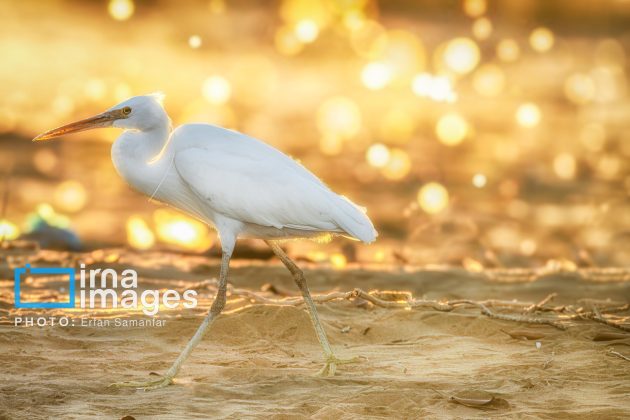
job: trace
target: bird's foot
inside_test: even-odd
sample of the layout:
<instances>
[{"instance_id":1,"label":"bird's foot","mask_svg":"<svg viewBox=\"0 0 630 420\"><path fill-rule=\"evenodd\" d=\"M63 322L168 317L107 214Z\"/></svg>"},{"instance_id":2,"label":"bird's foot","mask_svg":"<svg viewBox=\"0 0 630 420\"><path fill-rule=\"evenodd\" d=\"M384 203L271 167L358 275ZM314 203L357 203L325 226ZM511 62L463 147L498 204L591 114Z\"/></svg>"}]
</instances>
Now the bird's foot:
<instances>
[{"instance_id":1,"label":"bird's foot","mask_svg":"<svg viewBox=\"0 0 630 420\"><path fill-rule=\"evenodd\" d=\"M146 391L165 387L173 383L173 378L170 376L164 375L166 376L160 376L160 378L152 381L138 382L128 381L130 382L120 382L114 383L109 385L109 387L118 388L127 388L142 389Z\"/></svg>"},{"instance_id":2,"label":"bird's foot","mask_svg":"<svg viewBox=\"0 0 630 420\"><path fill-rule=\"evenodd\" d=\"M356 356L352 358L347 359L343 359L339 358L333 354L331 354L326 357L325 364L317 373L316 375L326 377L335 376L337 364L338 365L355 363L359 363L367 360L367 358L360 356Z\"/></svg>"}]
</instances>

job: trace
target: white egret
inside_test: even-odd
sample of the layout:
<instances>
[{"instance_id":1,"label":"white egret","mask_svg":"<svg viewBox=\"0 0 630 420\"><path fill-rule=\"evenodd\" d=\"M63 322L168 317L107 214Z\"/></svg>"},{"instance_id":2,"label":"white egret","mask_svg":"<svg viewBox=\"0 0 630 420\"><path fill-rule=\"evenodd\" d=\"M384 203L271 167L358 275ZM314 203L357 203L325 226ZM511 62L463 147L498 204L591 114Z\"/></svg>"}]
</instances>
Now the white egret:
<instances>
[{"instance_id":1,"label":"white egret","mask_svg":"<svg viewBox=\"0 0 630 420\"><path fill-rule=\"evenodd\" d=\"M157 380L145 382L125 382L114 385L148 389L159 388L171 383L181 366L225 305L229 262L238 237L262 238L291 273L304 298L308 312L325 355L325 364L319 373L323 375L334 375L337 365L347 361L335 356L320 321L303 273L281 248L276 241L291 238L311 238L323 235L341 235L368 243L375 240L377 233L363 210L346 198L335 193L304 167L278 150L256 139L234 131L207 124L184 124L171 132L171 122L162 105L162 96L158 94L133 97L98 115L51 130L36 137L33 141L41 141L76 132L102 127L117 127L125 130L112 146L111 155L116 170L133 188L144 194L193 216L215 228L221 241L222 255L218 291L210 310L195 334L166 373Z\"/></svg>"}]
</instances>

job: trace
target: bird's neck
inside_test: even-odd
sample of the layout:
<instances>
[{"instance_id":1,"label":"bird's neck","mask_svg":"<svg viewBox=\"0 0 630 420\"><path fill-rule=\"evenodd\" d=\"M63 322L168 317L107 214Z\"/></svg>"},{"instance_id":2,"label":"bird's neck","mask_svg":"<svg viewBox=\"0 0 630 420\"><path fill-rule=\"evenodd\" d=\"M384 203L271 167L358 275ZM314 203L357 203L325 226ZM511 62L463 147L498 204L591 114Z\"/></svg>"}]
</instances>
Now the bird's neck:
<instances>
[{"instance_id":1,"label":"bird's neck","mask_svg":"<svg viewBox=\"0 0 630 420\"><path fill-rule=\"evenodd\" d=\"M111 150L112 160L117 171L122 178L134 188L147 195L151 195L157 184L168 168L170 161L167 144L170 136L170 128L167 124L142 131L134 130L126 130L114 143Z\"/></svg>"}]
</instances>

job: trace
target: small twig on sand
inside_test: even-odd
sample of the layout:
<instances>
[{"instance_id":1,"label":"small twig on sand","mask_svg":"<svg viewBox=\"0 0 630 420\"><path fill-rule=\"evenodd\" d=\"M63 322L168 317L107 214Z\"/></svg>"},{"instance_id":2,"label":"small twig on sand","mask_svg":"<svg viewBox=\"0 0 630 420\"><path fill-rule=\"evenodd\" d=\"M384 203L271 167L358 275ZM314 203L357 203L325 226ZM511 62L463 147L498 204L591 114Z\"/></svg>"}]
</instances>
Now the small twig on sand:
<instances>
[{"instance_id":1,"label":"small twig on sand","mask_svg":"<svg viewBox=\"0 0 630 420\"><path fill-rule=\"evenodd\" d=\"M597 307L593 308L594 315L590 319L604 324L609 326L623 330L623 331L630 332L630 327L615 322L603 317Z\"/></svg>"},{"instance_id":2,"label":"small twig on sand","mask_svg":"<svg viewBox=\"0 0 630 420\"><path fill-rule=\"evenodd\" d=\"M542 324L549 325L562 330L566 330L566 326L555 320L542 318L535 318L528 316L519 315L511 314L497 313L490 310L487 306L480 302L472 301L463 301L461 302L476 306L481 309L481 313L491 318L509 321L526 323L537 324Z\"/></svg>"},{"instance_id":3,"label":"small twig on sand","mask_svg":"<svg viewBox=\"0 0 630 420\"><path fill-rule=\"evenodd\" d=\"M608 354L610 354L618 357L623 359L627 361L630 361L630 358L618 352L611 349L609 349Z\"/></svg>"},{"instance_id":4,"label":"small twig on sand","mask_svg":"<svg viewBox=\"0 0 630 420\"><path fill-rule=\"evenodd\" d=\"M513 309L523 310L529 307L535 303L529 302L508 301L504 300L490 299L488 300L481 301L478 303L483 303L485 306L490 307L504 308ZM455 306L468 303L471 300L467 299L458 299L454 300L448 301L449 304Z\"/></svg>"},{"instance_id":5,"label":"small twig on sand","mask_svg":"<svg viewBox=\"0 0 630 420\"><path fill-rule=\"evenodd\" d=\"M272 299L265 297L246 289L233 289L231 292L231 296L236 296L245 298L258 303L279 306L299 306L305 303L303 297L292 297L281 299ZM324 295L313 295L312 298L315 303L323 303L334 300L347 299L351 298L353 292L334 292Z\"/></svg>"},{"instance_id":6,"label":"small twig on sand","mask_svg":"<svg viewBox=\"0 0 630 420\"><path fill-rule=\"evenodd\" d=\"M454 306L450 305L451 304L432 300L416 300L412 299L407 301L389 301L378 298L371 294L357 288L352 291L352 297L357 297L370 302L377 306L387 308L409 308L430 307L436 310L447 312L454 310Z\"/></svg>"},{"instance_id":7,"label":"small twig on sand","mask_svg":"<svg viewBox=\"0 0 630 420\"><path fill-rule=\"evenodd\" d=\"M609 314L626 311L630 309L630 303L628 303L623 305L615 307L609 308L604 308L598 310L602 313Z\"/></svg>"},{"instance_id":8,"label":"small twig on sand","mask_svg":"<svg viewBox=\"0 0 630 420\"><path fill-rule=\"evenodd\" d=\"M569 320L578 319L591 319L597 315L594 311L582 312L578 309L578 311L572 310L572 314L565 319ZM626 304L620 306L608 308L598 308L598 313L609 314L627 311L630 309L630 303Z\"/></svg>"},{"instance_id":9,"label":"small twig on sand","mask_svg":"<svg viewBox=\"0 0 630 420\"><path fill-rule=\"evenodd\" d=\"M557 296L557 293L551 293L538 303L532 305L528 307L525 311L527 313L531 313L535 312L539 310L546 304L552 300Z\"/></svg>"},{"instance_id":10,"label":"small twig on sand","mask_svg":"<svg viewBox=\"0 0 630 420\"><path fill-rule=\"evenodd\" d=\"M600 309L594 306L592 311L575 313L564 319L569 320L573 320L577 319L586 320L590 320L604 324L614 328L620 329L627 332L630 332L630 326L623 325L610 320L602 316L602 312L607 314L626 311L626 310L630 309L630 304L626 304L621 306L605 309Z\"/></svg>"}]
</instances>

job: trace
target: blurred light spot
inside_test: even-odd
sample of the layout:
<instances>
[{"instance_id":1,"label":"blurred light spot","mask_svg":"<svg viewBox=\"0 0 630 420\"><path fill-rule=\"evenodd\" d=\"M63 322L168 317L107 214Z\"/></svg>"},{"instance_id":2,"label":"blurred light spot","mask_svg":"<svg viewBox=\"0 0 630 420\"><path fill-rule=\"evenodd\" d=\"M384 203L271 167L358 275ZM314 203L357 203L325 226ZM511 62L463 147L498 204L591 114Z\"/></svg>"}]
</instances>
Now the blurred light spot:
<instances>
[{"instance_id":1,"label":"blurred light spot","mask_svg":"<svg viewBox=\"0 0 630 420\"><path fill-rule=\"evenodd\" d=\"M37 214L45 220L52 218L55 214L55 212L53 208L50 204L44 203L40 203L42 204L39 204L36 210Z\"/></svg>"},{"instance_id":2,"label":"blurred light spot","mask_svg":"<svg viewBox=\"0 0 630 420\"><path fill-rule=\"evenodd\" d=\"M464 12L469 16L475 18L473 17L478 17L486 13L487 7L486 0L464 0L463 5Z\"/></svg>"},{"instance_id":3,"label":"blurred light spot","mask_svg":"<svg viewBox=\"0 0 630 420\"><path fill-rule=\"evenodd\" d=\"M606 131L603 125L596 123L590 123L585 125L582 129L580 133L580 140L586 149L592 152L597 152L601 151L604 147L606 139Z\"/></svg>"},{"instance_id":4,"label":"blurred light spot","mask_svg":"<svg viewBox=\"0 0 630 420\"><path fill-rule=\"evenodd\" d=\"M553 169L557 176L563 179L568 180L574 178L576 171L576 162L574 156L568 153L563 153L558 155L554 158L553 165Z\"/></svg>"},{"instance_id":5,"label":"blurred light spot","mask_svg":"<svg viewBox=\"0 0 630 420\"><path fill-rule=\"evenodd\" d=\"M472 30L473 36L479 40L485 40L489 38L492 33L493 27L492 23L489 18L484 17L476 19L473 23Z\"/></svg>"},{"instance_id":6,"label":"blurred light spot","mask_svg":"<svg viewBox=\"0 0 630 420\"><path fill-rule=\"evenodd\" d=\"M317 38L319 34L319 28L316 22L310 19L303 19L298 22L295 26L295 34L298 40L304 43L310 43L314 42Z\"/></svg>"},{"instance_id":7,"label":"blurred light spot","mask_svg":"<svg viewBox=\"0 0 630 420\"><path fill-rule=\"evenodd\" d=\"M297 37L294 31L290 27L285 25L278 28L275 35L274 40L275 46L278 52L284 55L290 56L298 54L303 49L304 45Z\"/></svg>"},{"instance_id":8,"label":"blurred light spot","mask_svg":"<svg viewBox=\"0 0 630 420\"><path fill-rule=\"evenodd\" d=\"M361 80L366 87L372 90L378 90L384 88L391 81L392 77L391 69L385 64L381 62L372 62L365 65L361 73Z\"/></svg>"},{"instance_id":9,"label":"blurred light spot","mask_svg":"<svg viewBox=\"0 0 630 420\"><path fill-rule=\"evenodd\" d=\"M416 126L416 121L410 113L406 109L398 107L393 107L386 112L380 124L380 134L383 139L390 143L399 144L406 144L412 136Z\"/></svg>"},{"instance_id":10,"label":"blurred light spot","mask_svg":"<svg viewBox=\"0 0 630 420\"><path fill-rule=\"evenodd\" d=\"M116 20L121 21L127 20L133 15L135 7L133 1L129 0L110 0L108 6L108 11L111 17Z\"/></svg>"},{"instance_id":11,"label":"blurred light spot","mask_svg":"<svg viewBox=\"0 0 630 420\"><path fill-rule=\"evenodd\" d=\"M314 0L283 0L281 3L279 13L283 20L290 24L294 24L303 20L312 20L319 27L323 27L329 22L332 17L331 15L332 7L325 2Z\"/></svg>"},{"instance_id":12,"label":"blurred light spot","mask_svg":"<svg viewBox=\"0 0 630 420\"><path fill-rule=\"evenodd\" d=\"M63 182L56 187L54 195L55 205L63 211L72 212L76 212L82 209L85 205L87 201L87 194L85 188L79 181L69 180Z\"/></svg>"},{"instance_id":13,"label":"blurred light spot","mask_svg":"<svg viewBox=\"0 0 630 420\"><path fill-rule=\"evenodd\" d=\"M421 187L417 195L417 201L421 208L427 213L432 214L436 214L444 210L448 206L449 200L449 195L446 188L440 184L435 182L430 182Z\"/></svg>"},{"instance_id":14,"label":"blurred light spot","mask_svg":"<svg viewBox=\"0 0 630 420\"><path fill-rule=\"evenodd\" d=\"M48 224L55 227L63 228L67 228L70 226L70 222L69 218L63 215L58 214L50 204L46 203L41 203L36 207L35 214L35 218L29 216L30 222L26 224L28 224L30 229L34 228L37 223L37 218L44 220Z\"/></svg>"},{"instance_id":15,"label":"blurred light spot","mask_svg":"<svg viewBox=\"0 0 630 420\"><path fill-rule=\"evenodd\" d=\"M334 134L323 134L319 141L319 147L323 154L332 156L340 154L343 149L343 139L338 136Z\"/></svg>"},{"instance_id":16,"label":"blurred light spot","mask_svg":"<svg viewBox=\"0 0 630 420\"><path fill-rule=\"evenodd\" d=\"M216 75L212 75L204 80L202 88L203 97L210 103L216 105L224 104L230 99L231 93L231 87L229 82L224 77Z\"/></svg>"},{"instance_id":17,"label":"blurred light spot","mask_svg":"<svg viewBox=\"0 0 630 420\"><path fill-rule=\"evenodd\" d=\"M452 70L460 74L466 74L473 70L479 62L480 58L480 52L476 43L472 40L468 38L455 38L448 43L444 51L444 63Z\"/></svg>"},{"instance_id":18,"label":"blurred light spot","mask_svg":"<svg viewBox=\"0 0 630 420\"><path fill-rule=\"evenodd\" d=\"M401 30L392 30L387 32L387 41L383 51L381 61L388 65L394 77L394 81L399 80L404 80L411 77L414 73L424 68L426 59L424 46L419 38L412 32Z\"/></svg>"},{"instance_id":19,"label":"blurred light spot","mask_svg":"<svg viewBox=\"0 0 630 420\"><path fill-rule=\"evenodd\" d=\"M590 76L576 72L567 78L564 85L564 92L567 98L572 102L579 105L583 105L588 103L593 100L596 92L594 82Z\"/></svg>"},{"instance_id":20,"label":"blurred light spot","mask_svg":"<svg viewBox=\"0 0 630 420\"><path fill-rule=\"evenodd\" d=\"M519 245L520 250L524 255L529 256L533 255L535 252L537 248L537 244L535 240L531 239L525 239L520 242L520 247Z\"/></svg>"},{"instance_id":21,"label":"blurred light spot","mask_svg":"<svg viewBox=\"0 0 630 420\"><path fill-rule=\"evenodd\" d=\"M533 30L530 35L529 40L530 45L535 51L540 52L545 52L549 50L553 47L554 41L554 35L549 29L542 27Z\"/></svg>"},{"instance_id":22,"label":"blurred light spot","mask_svg":"<svg viewBox=\"0 0 630 420\"><path fill-rule=\"evenodd\" d=\"M485 64L476 71L473 78L473 86L476 92L483 96L492 97L498 96L503 91L505 84L505 76L503 71L499 66L492 64Z\"/></svg>"},{"instance_id":23,"label":"blurred light spot","mask_svg":"<svg viewBox=\"0 0 630 420\"><path fill-rule=\"evenodd\" d=\"M602 103L606 103L613 102L625 96L627 85L627 81L624 69L616 66L610 67L601 66L596 68L591 71L590 75L595 85L595 101Z\"/></svg>"},{"instance_id":24,"label":"blurred light spot","mask_svg":"<svg viewBox=\"0 0 630 420\"><path fill-rule=\"evenodd\" d=\"M189 37L188 42L189 46L194 49L198 49L202 44L202 40L200 36L198 35L193 35Z\"/></svg>"},{"instance_id":25,"label":"blurred light spot","mask_svg":"<svg viewBox=\"0 0 630 420\"><path fill-rule=\"evenodd\" d=\"M496 52L498 57L501 61L508 62L513 62L517 60L520 54L520 48L518 44L515 40L507 38L500 41L496 48Z\"/></svg>"},{"instance_id":26,"label":"blurred light spot","mask_svg":"<svg viewBox=\"0 0 630 420\"><path fill-rule=\"evenodd\" d=\"M335 269L341 269L345 268L347 264L347 260L345 256L343 254L339 253L333 253L330 257L330 261L332 265Z\"/></svg>"},{"instance_id":27,"label":"blurred light spot","mask_svg":"<svg viewBox=\"0 0 630 420\"><path fill-rule=\"evenodd\" d=\"M390 152L388 147L380 143L376 143L369 147L366 153L366 159L371 166L379 168L383 167L389 162Z\"/></svg>"},{"instance_id":28,"label":"blurred light spot","mask_svg":"<svg viewBox=\"0 0 630 420\"><path fill-rule=\"evenodd\" d=\"M308 251L306 257L310 260L314 262L324 262L328 260L329 260L328 255L323 251Z\"/></svg>"},{"instance_id":29,"label":"blurred light spot","mask_svg":"<svg viewBox=\"0 0 630 420\"><path fill-rule=\"evenodd\" d=\"M444 76L434 76L428 73L420 73L414 77L412 84L412 89L415 94L420 97L426 97L438 102L447 102L451 103L456 101L457 96L448 77Z\"/></svg>"},{"instance_id":30,"label":"blurred light spot","mask_svg":"<svg viewBox=\"0 0 630 420\"><path fill-rule=\"evenodd\" d=\"M469 130L469 126L466 120L459 114L455 112L444 114L437 122L435 130L437 136L442 143L448 146L454 146L459 144L467 137Z\"/></svg>"},{"instance_id":31,"label":"blurred light spot","mask_svg":"<svg viewBox=\"0 0 630 420\"><path fill-rule=\"evenodd\" d=\"M469 257L465 257L462 262L462 264L466 270L473 272L481 272L485 269L482 263L474 259Z\"/></svg>"},{"instance_id":32,"label":"blurred light spot","mask_svg":"<svg viewBox=\"0 0 630 420\"><path fill-rule=\"evenodd\" d=\"M117 101L122 101L127 99L132 95L130 86L127 84L122 82L117 84L116 85L114 89L114 96Z\"/></svg>"},{"instance_id":33,"label":"blurred light spot","mask_svg":"<svg viewBox=\"0 0 630 420\"><path fill-rule=\"evenodd\" d=\"M350 35L351 44L354 50L359 56L370 59L377 59L382 55L387 45L388 38L385 29L378 22L371 20L367 20L356 30L352 31Z\"/></svg>"},{"instance_id":34,"label":"blurred light spot","mask_svg":"<svg viewBox=\"0 0 630 420\"><path fill-rule=\"evenodd\" d=\"M58 163L58 159L55 153L49 148L38 148L35 152L33 158L33 163L36 169L40 172L46 174L51 174L57 167Z\"/></svg>"},{"instance_id":35,"label":"blurred light spot","mask_svg":"<svg viewBox=\"0 0 630 420\"><path fill-rule=\"evenodd\" d=\"M101 79L96 78L92 78L87 81L84 87L84 92L85 96L91 100L96 101L102 100L105 96L107 92L107 88L105 82Z\"/></svg>"},{"instance_id":36,"label":"blurred light spot","mask_svg":"<svg viewBox=\"0 0 630 420\"><path fill-rule=\"evenodd\" d=\"M478 173L474 175L472 179L472 183L475 187L480 188L481 188L485 187L487 183L487 179L485 175L481 173Z\"/></svg>"},{"instance_id":37,"label":"blurred light spot","mask_svg":"<svg viewBox=\"0 0 630 420\"><path fill-rule=\"evenodd\" d=\"M388 163L381 169L381 171L384 177L390 180L396 181L405 178L411 170L411 161L407 152L400 149L394 148L390 150Z\"/></svg>"},{"instance_id":38,"label":"blurred light spot","mask_svg":"<svg viewBox=\"0 0 630 420\"><path fill-rule=\"evenodd\" d=\"M539 108L536 104L532 103L524 103L519 106L516 113L516 119L519 125L529 128L534 127L538 125L541 119L541 112Z\"/></svg>"},{"instance_id":39,"label":"blurred light spot","mask_svg":"<svg viewBox=\"0 0 630 420\"><path fill-rule=\"evenodd\" d=\"M20 235L20 231L16 225L5 219L0 219L0 241L8 241L16 239Z\"/></svg>"},{"instance_id":40,"label":"blurred light spot","mask_svg":"<svg viewBox=\"0 0 630 420\"><path fill-rule=\"evenodd\" d=\"M384 262L386 257L386 254L384 250L380 249L374 253L373 260L376 262Z\"/></svg>"},{"instance_id":41,"label":"blurred light spot","mask_svg":"<svg viewBox=\"0 0 630 420\"><path fill-rule=\"evenodd\" d=\"M330 134L338 136L343 139L348 139L354 137L359 131L361 127L361 114L359 109L355 102L348 98L340 96L336 96L328 99L321 104L318 110L317 117L317 121L318 127L323 134Z\"/></svg>"},{"instance_id":42,"label":"blurred light spot","mask_svg":"<svg viewBox=\"0 0 630 420\"><path fill-rule=\"evenodd\" d=\"M603 66L610 66L623 67L625 66L626 56L624 47L620 41L612 38L608 38L598 43L595 52L595 60L598 65Z\"/></svg>"},{"instance_id":43,"label":"blurred light spot","mask_svg":"<svg viewBox=\"0 0 630 420\"><path fill-rule=\"evenodd\" d=\"M64 95L58 95L53 101L52 105L54 113L61 117L65 117L73 112L75 107L73 99L68 96Z\"/></svg>"},{"instance_id":44,"label":"blurred light spot","mask_svg":"<svg viewBox=\"0 0 630 420\"><path fill-rule=\"evenodd\" d=\"M204 251L211 247L213 242L208 227L204 224L196 220L169 209L159 209L155 211L153 216L156 228L158 238L165 243L177 245L189 249L199 251Z\"/></svg>"},{"instance_id":45,"label":"blurred light spot","mask_svg":"<svg viewBox=\"0 0 630 420\"><path fill-rule=\"evenodd\" d=\"M361 29L364 25L366 21L365 16L361 10L353 9L355 10L350 10L343 14L343 26L350 31L357 31Z\"/></svg>"},{"instance_id":46,"label":"blurred light spot","mask_svg":"<svg viewBox=\"0 0 630 420\"><path fill-rule=\"evenodd\" d=\"M134 248L144 250L151 248L155 242L155 236L144 220L137 216L132 216L127 221L126 227L128 243Z\"/></svg>"}]
</instances>

